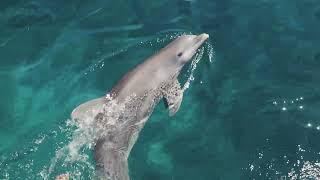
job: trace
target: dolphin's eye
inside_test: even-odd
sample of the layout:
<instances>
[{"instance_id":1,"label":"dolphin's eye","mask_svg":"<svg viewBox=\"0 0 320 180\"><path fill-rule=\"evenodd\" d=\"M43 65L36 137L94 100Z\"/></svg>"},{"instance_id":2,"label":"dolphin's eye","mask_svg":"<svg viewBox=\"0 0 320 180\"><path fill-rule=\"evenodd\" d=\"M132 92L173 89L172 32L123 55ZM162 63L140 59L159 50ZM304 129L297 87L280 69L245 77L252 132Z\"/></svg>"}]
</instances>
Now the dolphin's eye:
<instances>
[{"instance_id":1,"label":"dolphin's eye","mask_svg":"<svg viewBox=\"0 0 320 180\"><path fill-rule=\"evenodd\" d=\"M178 56L179 57L181 57L183 53L182 52L178 53L177 57Z\"/></svg>"}]
</instances>

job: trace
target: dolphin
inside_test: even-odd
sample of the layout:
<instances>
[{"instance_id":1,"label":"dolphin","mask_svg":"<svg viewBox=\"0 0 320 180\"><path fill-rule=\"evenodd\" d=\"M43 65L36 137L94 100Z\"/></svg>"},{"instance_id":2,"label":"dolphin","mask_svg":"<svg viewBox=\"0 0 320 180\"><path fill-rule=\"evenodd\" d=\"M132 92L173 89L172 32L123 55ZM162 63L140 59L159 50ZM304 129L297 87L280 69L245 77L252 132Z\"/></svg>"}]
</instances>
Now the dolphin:
<instances>
[{"instance_id":1,"label":"dolphin","mask_svg":"<svg viewBox=\"0 0 320 180\"><path fill-rule=\"evenodd\" d=\"M154 55L150 57L123 76L123 77L111 90L106 96L95 99L82 104L75 108L71 114L72 119L78 120L89 118L93 118L97 134L96 143L94 149L94 157L96 164L96 174L98 179L115 180L129 180L128 162L127 160L131 150L136 141L141 130L153 111L158 102L163 99L169 112L169 116L173 116L178 111L182 101L184 91L177 78L184 65L191 60L203 43L208 39L209 35L204 33L199 35L182 35L178 37Z\"/></svg>"}]
</instances>

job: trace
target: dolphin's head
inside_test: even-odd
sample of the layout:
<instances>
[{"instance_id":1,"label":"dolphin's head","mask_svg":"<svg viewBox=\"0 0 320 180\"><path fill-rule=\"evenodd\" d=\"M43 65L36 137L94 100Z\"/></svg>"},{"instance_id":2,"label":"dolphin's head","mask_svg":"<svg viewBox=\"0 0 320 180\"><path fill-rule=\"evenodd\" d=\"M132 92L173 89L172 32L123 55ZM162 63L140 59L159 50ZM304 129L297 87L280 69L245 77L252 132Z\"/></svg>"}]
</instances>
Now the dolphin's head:
<instances>
[{"instance_id":1,"label":"dolphin's head","mask_svg":"<svg viewBox=\"0 0 320 180\"><path fill-rule=\"evenodd\" d=\"M208 39L209 35L205 33L198 35L184 35L180 36L173 41L164 48L162 52L165 53L171 57L167 57L168 59L172 63L176 64L180 67L182 67L185 63L189 62L203 43Z\"/></svg>"}]
</instances>

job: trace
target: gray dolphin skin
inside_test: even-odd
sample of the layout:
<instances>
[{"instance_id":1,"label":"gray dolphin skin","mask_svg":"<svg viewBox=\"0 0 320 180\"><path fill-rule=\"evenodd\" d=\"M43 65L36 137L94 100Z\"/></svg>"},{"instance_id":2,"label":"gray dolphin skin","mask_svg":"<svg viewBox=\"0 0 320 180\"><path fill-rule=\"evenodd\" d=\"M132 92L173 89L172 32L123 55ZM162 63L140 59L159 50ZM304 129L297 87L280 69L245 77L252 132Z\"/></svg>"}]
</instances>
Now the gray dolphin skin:
<instances>
[{"instance_id":1,"label":"gray dolphin skin","mask_svg":"<svg viewBox=\"0 0 320 180\"><path fill-rule=\"evenodd\" d=\"M74 109L71 115L72 119L80 120L90 118L94 118L95 130L97 135L94 150L94 158L96 162L96 171L97 179L116 180L129 180L128 164L127 160L131 150L138 137L139 133L150 116L158 102L163 99L169 112L169 116L173 116L179 109L183 95L183 91L177 78L183 66L190 61L204 42L208 39L209 35L204 33L199 35L182 35L178 37L154 55L147 59L125 75L112 89L106 96L86 102Z\"/></svg>"}]
</instances>

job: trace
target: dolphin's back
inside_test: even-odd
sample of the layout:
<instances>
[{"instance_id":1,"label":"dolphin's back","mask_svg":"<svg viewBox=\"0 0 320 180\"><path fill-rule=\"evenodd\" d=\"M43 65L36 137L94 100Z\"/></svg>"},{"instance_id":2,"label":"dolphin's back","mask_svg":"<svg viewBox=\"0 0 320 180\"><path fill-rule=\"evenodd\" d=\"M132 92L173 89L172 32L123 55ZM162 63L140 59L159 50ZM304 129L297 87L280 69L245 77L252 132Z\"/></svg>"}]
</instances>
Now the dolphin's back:
<instances>
[{"instance_id":1,"label":"dolphin's back","mask_svg":"<svg viewBox=\"0 0 320 180\"><path fill-rule=\"evenodd\" d=\"M154 88L158 86L159 82L160 81L149 81L150 77L156 78L154 77L157 76L157 71L155 70L157 66L157 61L155 65L155 61L153 58L149 58L149 59L138 65L133 69L124 75L113 87L110 92L113 98L117 98L119 102L123 101L124 99L133 94L140 95L146 91L144 90L149 90Z\"/></svg>"}]
</instances>

